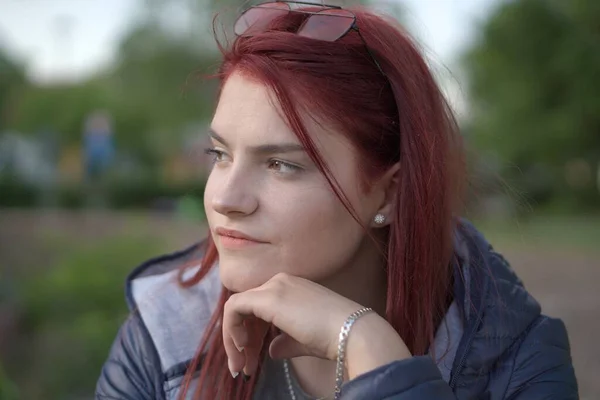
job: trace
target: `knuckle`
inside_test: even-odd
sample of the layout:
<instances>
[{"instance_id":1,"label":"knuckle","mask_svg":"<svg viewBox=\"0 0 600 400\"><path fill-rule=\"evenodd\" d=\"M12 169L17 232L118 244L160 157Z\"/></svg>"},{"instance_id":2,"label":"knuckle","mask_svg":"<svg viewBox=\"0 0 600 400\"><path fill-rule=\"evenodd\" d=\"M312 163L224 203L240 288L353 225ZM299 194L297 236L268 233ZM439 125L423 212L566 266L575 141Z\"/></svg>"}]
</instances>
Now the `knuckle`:
<instances>
[{"instance_id":1,"label":"knuckle","mask_svg":"<svg viewBox=\"0 0 600 400\"><path fill-rule=\"evenodd\" d=\"M284 272L278 272L277 274L273 276L272 281L277 282L283 283L287 283L291 280L291 276L288 274Z\"/></svg>"},{"instance_id":2,"label":"knuckle","mask_svg":"<svg viewBox=\"0 0 600 400\"><path fill-rule=\"evenodd\" d=\"M276 299L274 300L281 299L285 296L286 292L289 287L289 275L284 273L277 273L269 282L270 290L272 294Z\"/></svg>"},{"instance_id":3,"label":"knuckle","mask_svg":"<svg viewBox=\"0 0 600 400\"><path fill-rule=\"evenodd\" d=\"M233 309L238 295L236 294L232 294L227 300L224 304L224 313L226 314L230 312Z\"/></svg>"}]
</instances>

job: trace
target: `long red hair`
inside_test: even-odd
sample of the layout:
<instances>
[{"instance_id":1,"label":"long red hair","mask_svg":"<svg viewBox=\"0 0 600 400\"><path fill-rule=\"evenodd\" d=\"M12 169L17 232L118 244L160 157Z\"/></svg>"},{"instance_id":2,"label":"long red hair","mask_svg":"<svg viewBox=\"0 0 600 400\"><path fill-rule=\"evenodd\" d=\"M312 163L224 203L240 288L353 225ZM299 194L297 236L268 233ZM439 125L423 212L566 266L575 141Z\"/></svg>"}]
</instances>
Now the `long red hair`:
<instances>
[{"instance_id":1,"label":"long red hair","mask_svg":"<svg viewBox=\"0 0 600 400\"><path fill-rule=\"evenodd\" d=\"M355 146L360 155L363 182L365 187L395 163L400 162L397 204L391 217L388 242L385 247L387 254L387 296L386 319L398 332L414 356L425 354L433 340L438 325L447 309L452 277L451 266L453 225L462 190L463 168L462 146L455 120L422 55L406 33L392 21L361 8L353 8L363 40L354 30L335 42L317 41L294 34L307 15L300 13L291 13L274 21L269 31L249 37L237 37L230 46L222 47L223 60L218 75L221 86L233 72L240 72L257 80L270 89L279 102L291 128L328 181L338 197L354 216L354 211L316 149L300 117L302 112L308 112L334 124ZM194 399L251 399L260 370L246 383L233 379L229 372L220 329L224 305L230 293L224 289L182 386L181 399L191 388L190 384L200 366L198 384L194 391ZM209 236L201 266L192 278L180 281L183 286L192 286L201 281L215 264L219 254ZM370 57L365 42L385 73L385 77ZM274 332L270 333L263 351L263 357Z\"/></svg>"}]
</instances>

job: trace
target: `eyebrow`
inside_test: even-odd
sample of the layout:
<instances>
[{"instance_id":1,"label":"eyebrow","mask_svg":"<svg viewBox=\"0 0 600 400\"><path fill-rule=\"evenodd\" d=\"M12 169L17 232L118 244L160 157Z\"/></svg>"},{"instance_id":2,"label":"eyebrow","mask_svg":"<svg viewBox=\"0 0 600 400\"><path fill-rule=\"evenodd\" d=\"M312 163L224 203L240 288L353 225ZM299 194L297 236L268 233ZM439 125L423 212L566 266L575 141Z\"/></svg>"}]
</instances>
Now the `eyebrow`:
<instances>
[{"instance_id":1,"label":"eyebrow","mask_svg":"<svg viewBox=\"0 0 600 400\"><path fill-rule=\"evenodd\" d=\"M304 152L305 148L301 144L293 143L282 143L278 144L267 144L255 146L249 146L250 152L257 154L277 154L295 152ZM230 147L225 139L214 131L211 127L208 132L210 137L215 140L227 147Z\"/></svg>"}]
</instances>

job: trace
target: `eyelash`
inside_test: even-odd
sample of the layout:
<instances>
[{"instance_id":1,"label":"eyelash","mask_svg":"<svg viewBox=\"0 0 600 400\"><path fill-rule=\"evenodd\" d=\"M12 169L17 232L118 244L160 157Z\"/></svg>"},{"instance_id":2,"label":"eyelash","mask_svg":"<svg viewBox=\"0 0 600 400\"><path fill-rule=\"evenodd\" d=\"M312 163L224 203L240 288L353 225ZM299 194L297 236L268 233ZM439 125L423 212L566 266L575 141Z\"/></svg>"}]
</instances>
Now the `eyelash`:
<instances>
[{"instance_id":1,"label":"eyelash","mask_svg":"<svg viewBox=\"0 0 600 400\"><path fill-rule=\"evenodd\" d=\"M280 160L274 159L270 160L269 161L269 167L271 168L274 164L278 164L282 166L291 170L291 173L296 173L302 171L302 168L296 165L285 162ZM277 171L275 172L285 174L285 172Z\"/></svg>"},{"instance_id":2,"label":"eyelash","mask_svg":"<svg viewBox=\"0 0 600 400\"><path fill-rule=\"evenodd\" d=\"M205 154L209 155L213 157L213 161L212 159L213 164L221 160L217 159L222 156L226 154L222 151L218 150L214 148L207 148L204 150Z\"/></svg>"},{"instance_id":3,"label":"eyelash","mask_svg":"<svg viewBox=\"0 0 600 400\"><path fill-rule=\"evenodd\" d=\"M280 160L276 159L270 159L268 162L269 169L270 168L277 164L286 168L289 168L293 173L302 171L302 167ZM218 158L225 156L225 152L214 148L205 148L205 154L210 155L214 157L213 164L224 160ZM285 172L277 171L278 173L285 174Z\"/></svg>"}]
</instances>

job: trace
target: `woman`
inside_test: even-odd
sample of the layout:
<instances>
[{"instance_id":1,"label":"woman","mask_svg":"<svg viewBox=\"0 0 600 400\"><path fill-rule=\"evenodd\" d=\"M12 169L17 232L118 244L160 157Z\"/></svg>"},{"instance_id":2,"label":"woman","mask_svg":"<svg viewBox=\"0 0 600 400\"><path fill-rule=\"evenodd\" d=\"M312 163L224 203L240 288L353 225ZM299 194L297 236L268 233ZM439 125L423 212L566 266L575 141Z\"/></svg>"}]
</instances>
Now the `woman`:
<instances>
[{"instance_id":1,"label":"woman","mask_svg":"<svg viewBox=\"0 0 600 400\"><path fill-rule=\"evenodd\" d=\"M540 305L527 293L508 265L470 224L456 218L463 175L460 141L453 118L421 55L403 32L391 22L366 10L275 1L250 8L235 22L236 40L225 50L219 77L222 85L210 132L215 163L205 189L205 206L210 233L206 241L180 253L152 260L135 270L128 281L128 303L133 312L116 339L97 386L97 399L306 399L318 398L365 399L576 399L578 395L564 323L540 314Z\"/></svg>"}]
</instances>

